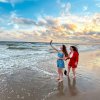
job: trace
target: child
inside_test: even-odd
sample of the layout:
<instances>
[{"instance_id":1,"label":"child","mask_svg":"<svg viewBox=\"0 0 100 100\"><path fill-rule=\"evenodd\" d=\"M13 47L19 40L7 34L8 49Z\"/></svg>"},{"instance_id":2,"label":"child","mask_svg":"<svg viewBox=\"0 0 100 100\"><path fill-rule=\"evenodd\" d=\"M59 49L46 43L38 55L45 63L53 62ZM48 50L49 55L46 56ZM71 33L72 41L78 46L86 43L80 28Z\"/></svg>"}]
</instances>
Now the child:
<instances>
[{"instance_id":1,"label":"child","mask_svg":"<svg viewBox=\"0 0 100 100\"><path fill-rule=\"evenodd\" d=\"M63 80L63 68L65 68L65 64L64 63L65 57L69 56L68 55L66 48L66 47L67 46L63 45L59 48L61 49L59 50L52 46L52 39L50 43L50 44L52 48L58 52L57 64L58 72L58 76L57 80L60 82L64 81Z\"/></svg>"},{"instance_id":2,"label":"child","mask_svg":"<svg viewBox=\"0 0 100 100\"><path fill-rule=\"evenodd\" d=\"M69 59L68 68L68 75L69 77L70 69L71 68L72 68L73 74L73 78L75 79L76 78L76 74L75 69L77 68L79 57L78 49L74 46L70 46L70 51L71 51L69 55Z\"/></svg>"}]
</instances>

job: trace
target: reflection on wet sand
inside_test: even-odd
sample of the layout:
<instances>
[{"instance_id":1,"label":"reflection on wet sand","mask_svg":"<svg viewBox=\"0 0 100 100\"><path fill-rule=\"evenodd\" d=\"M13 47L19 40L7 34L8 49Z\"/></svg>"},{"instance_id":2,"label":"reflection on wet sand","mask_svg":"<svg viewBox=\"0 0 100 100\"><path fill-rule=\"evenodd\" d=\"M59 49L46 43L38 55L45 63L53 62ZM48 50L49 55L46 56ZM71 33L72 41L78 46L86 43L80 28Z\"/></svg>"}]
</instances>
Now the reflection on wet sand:
<instances>
[{"instance_id":1,"label":"reflection on wet sand","mask_svg":"<svg viewBox=\"0 0 100 100\"><path fill-rule=\"evenodd\" d=\"M63 80L62 82L58 82L58 92L59 90L58 94L59 96L63 96L64 94L64 89Z\"/></svg>"},{"instance_id":2,"label":"reflection on wet sand","mask_svg":"<svg viewBox=\"0 0 100 100\"><path fill-rule=\"evenodd\" d=\"M72 83L71 84L71 80L68 76L68 88L71 95L71 96L75 96L79 93L78 92L76 85L76 79L73 79Z\"/></svg>"},{"instance_id":3,"label":"reflection on wet sand","mask_svg":"<svg viewBox=\"0 0 100 100\"><path fill-rule=\"evenodd\" d=\"M76 79L70 79L69 76L67 82L68 80L68 86L67 88L65 84L67 83L64 84L64 82L58 82L58 91L57 95L60 96L64 96L69 94L69 95L73 96L77 96L78 94L78 90L76 86ZM65 90L65 88L66 88L66 89Z\"/></svg>"}]
</instances>

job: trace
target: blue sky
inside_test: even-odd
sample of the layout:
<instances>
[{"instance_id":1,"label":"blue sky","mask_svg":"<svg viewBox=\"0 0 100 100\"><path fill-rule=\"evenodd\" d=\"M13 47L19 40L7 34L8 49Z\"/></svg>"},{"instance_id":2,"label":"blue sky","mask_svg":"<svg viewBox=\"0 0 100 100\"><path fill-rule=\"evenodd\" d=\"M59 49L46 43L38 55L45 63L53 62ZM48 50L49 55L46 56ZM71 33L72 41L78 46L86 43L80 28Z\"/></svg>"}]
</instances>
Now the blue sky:
<instances>
[{"instance_id":1,"label":"blue sky","mask_svg":"<svg viewBox=\"0 0 100 100\"><path fill-rule=\"evenodd\" d=\"M45 14L54 16L58 16L61 8L60 6L62 6L59 4L57 4L61 2L63 6L63 4L66 4L68 2L72 3L71 4L71 10L70 8L71 13L73 13L82 14L83 12L84 7L88 7L86 9L88 12L94 13L96 12L100 12L100 0L18 0L18 3L17 0L13 0L11 1L15 1L17 2L9 3L10 0L5 0L0 0L1 1L0 4L0 15L5 14L9 14L13 11L17 11L15 12L17 13L21 16L28 18L36 18L37 16L37 15L45 13ZM3 1L4 1L5 1L4 3ZM7 3L6 1L8 1Z\"/></svg>"},{"instance_id":2,"label":"blue sky","mask_svg":"<svg viewBox=\"0 0 100 100\"><path fill-rule=\"evenodd\" d=\"M93 16L96 16L97 20L96 18L97 22L99 18L97 17L100 17L100 0L0 0L0 19L1 23L0 24L0 28L3 32L6 31L9 33L11 37L7 38L1 33L1 39L4 40L14 40L12 39L19 40L25 40L22 38L16 38L16 35L14 35L14 33L17 34L18 35L22 33L15 32L19 30L27 29L27 31L33 31L35 30L37 35L36 36L37 38L41 37L40 41L41 40L43 40L42 37L44 35L40 36L39 34L44 33L44 32L40 32L41 30L36 30L37 28L41 29L43 30L41 31L45 31L51 30L44 26L46 25L36 25L39 24L42 20L42 24L45 23L45 22L50 24L54 22L53 21L55 22L55 20L59 20L59 23L60 25L62 21L63 23L63 16L66 20L66 18L69 14L70 16L68 20L70 19L71 20L65 23L67 24L71 24L69 23L70 21L72 25L72 20L76 18L81 18L78 16L86 16L91 17L91 21ZM35 41L33 37L33 40L31 39L27 40L29 41ZM10 34L13 30L14 31L13 35ZM55 25L56 28L59 25ZM49 27L49 28L53 26L54 25L50 26ZM34 32L32 34L34 37ZM46 33L46 31L45 34L49 34L50 33ZM85 19L83 18L83 20L87 20ZM68 32L64 33L67 34ZM25 32L24 36L26 34ZM26 38L25 41L27 41ZM72 33L71 36L72 38ZM60 21L59 19L60 17ZM97 28L96 30L98 30ZM47 36L48 39L48 35ZM82 21L82 18L81 19ZM61 26L62 28L62 25ZM9 29L9 32L8 31ZM27 35L28 37L28 34Z\"/></svg>"}]
</instances>

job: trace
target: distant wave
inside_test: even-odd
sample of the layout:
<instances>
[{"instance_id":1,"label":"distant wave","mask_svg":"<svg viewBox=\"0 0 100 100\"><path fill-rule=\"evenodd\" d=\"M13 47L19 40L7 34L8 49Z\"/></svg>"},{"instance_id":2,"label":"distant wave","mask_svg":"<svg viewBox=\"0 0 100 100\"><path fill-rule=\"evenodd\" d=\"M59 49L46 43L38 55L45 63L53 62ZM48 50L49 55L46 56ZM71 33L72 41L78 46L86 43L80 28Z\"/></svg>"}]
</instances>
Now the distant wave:
<instances>
[{"instance_id":1,"label":"distant wave","mask_svg":"<svg viewBox=\"0 0 100 100\"><path fill-rule=\"evenodd\" d=\"M46 45L44 45L40 43L8 43L10 44L5 44L7 45L7 49L11 49L20 50L30 49L35 51L39 50L38 51L44 50L42 49L45 49Z\"/></svg>"},{"instance_id":2,"label":"distant wave","mask_svg":"<svg viewBox=\"0 0 100 100\"><path fill-rule=\"evenodd\" d=\"M36 51L42 51L40 50L45 51L47 51L51 53L53 53L55 52L51 49L48 50L49 44L50 43L45 43L31 42L0 42L0 46L4 45L5 47L5 49L11 49L15 50L13 49L18 50L26 50L26 49L30 50L28 49ZM96 44L92 45L86 45L72 44L68 44L70 43L64 45L68 46L67 47L68 49L70 45L74 45L78 47L79 51L83 51L92 50L99 49L100 48L99 45L94 45ZM54 44L57 48L63 44L61 43L54 43Z\"/></svg>"},{"instance_id":3,"label":"distant wave","mask_svg":"<svg viewBox=\"0 0 100 100\"><path fill-rule=\"evenodd\" d=\"M17 49L15 50L19 49L18 50L30 49L37 49L38 51L38 49L34 44L28 43L12 43L8 44L5 44L9 47L6 49ZM37 48L35 48L35 47L36 47Z\"/></svg>"},{"instance_id":4,"label":"distant wave","mask_svg":"<svg viewBox=\"0 0 100 100\"><path fill-rule=\"evenodd\" d=\"M34 49L32 48L27 47L23 46L10 46L6 49L17 49L21 50L28 49Z\"/></svg>"},{"instance_id":5,"label":"distant wave","mask_svg":"<svg viewBox=\"0 0 100 100\"><path fill-rule=\"evenodd\" d=\"M7 50L8 49L12 49L15 50L13 49L18 50L27 50L28 48L28 50L41 51L43 49L41 45L41 47L39 46L29 46L31 45L27 46L28 45L25 46L21 45L23 46L19 45L21 46L8 46ZM46 51L45 49L44 51Z\"/></svg>"}]
</instances>

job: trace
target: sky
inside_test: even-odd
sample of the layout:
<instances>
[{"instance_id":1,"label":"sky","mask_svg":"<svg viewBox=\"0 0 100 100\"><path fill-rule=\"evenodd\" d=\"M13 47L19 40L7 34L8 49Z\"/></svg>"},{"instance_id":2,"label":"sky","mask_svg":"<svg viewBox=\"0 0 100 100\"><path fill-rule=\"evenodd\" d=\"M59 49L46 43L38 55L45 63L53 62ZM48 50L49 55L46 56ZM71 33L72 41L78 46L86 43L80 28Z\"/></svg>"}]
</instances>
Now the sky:
<instances>
[{"instance_id":1,"label":"sky","mask_svg":"<svg viewBox=\"0 0 100 100\"><path fill-rule=\"evenodd\" d=\"M49 42L47 41L53 40L56 42L92 42L90 41L96 42L100 42L100 0L0 0L0 41L18 41L37 42Z\"/></svg>"}]
</instances>

